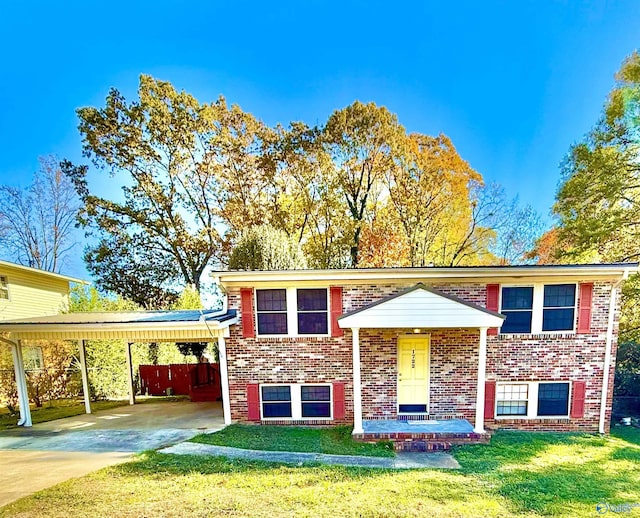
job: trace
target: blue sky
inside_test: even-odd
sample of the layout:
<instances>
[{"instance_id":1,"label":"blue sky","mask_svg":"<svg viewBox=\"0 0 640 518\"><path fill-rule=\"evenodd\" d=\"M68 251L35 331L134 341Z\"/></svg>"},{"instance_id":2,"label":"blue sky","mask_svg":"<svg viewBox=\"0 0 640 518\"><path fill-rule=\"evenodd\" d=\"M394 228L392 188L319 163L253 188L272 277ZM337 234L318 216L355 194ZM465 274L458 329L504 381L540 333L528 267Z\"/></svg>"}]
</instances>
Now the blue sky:
<instances>
[{"instance_id":1,"label":"blue sky","mask_svg":"<svg viewBox=\"0 0 640 518\"><path fill-rule=\"evenodd\" d=\"M357 100L375 102L395 112L408 131L449 135L460 153L488 181L496 181L547 217L559 180L559 164L571 144L580 138L595 123L623 58L640 46L640 1L552 2L548 1L476 2L279 2L129 2L1 2L0 11L0 184L27 185L40 155L52 153L80 162L81 154L75 109L85 105L101 106L112 85L133 99L140 73L151 74L195 95L201 102L214 100L220 94L270 124L300 120L322 124L331 112Z\"/></svg>"}]
</instances>

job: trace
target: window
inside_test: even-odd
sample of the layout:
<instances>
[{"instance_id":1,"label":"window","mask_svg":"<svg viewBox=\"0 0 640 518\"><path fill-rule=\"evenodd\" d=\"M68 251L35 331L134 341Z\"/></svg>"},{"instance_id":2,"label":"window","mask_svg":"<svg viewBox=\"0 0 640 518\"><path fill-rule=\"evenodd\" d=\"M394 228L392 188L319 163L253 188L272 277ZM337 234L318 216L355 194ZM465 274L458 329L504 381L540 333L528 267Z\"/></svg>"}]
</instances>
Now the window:
<instances>
[{"instance_id":1,"label":"window","mask_svg":"<svg viewBox=\"0 0 640 518\"><path fill-rule=\"evenodd\" d=\"M576 294L576 284L564 284L562 285L548 285L544 286L543 319L542 331L554 331L573 330L574 326L574 317Z\"/></svg>"},{"instance_id":2,"label":"window","mask_svg":"<svg viewBox=\"0 0 640 518\"><path fill-rule=\"evenodd\" d=\"M43 357L42 347L36 346L31 346L23 348L23 358L24 366L25 370L37 370L42 369L44 364Z\"/></svg>"},{"instance_id":3,"label":"window","mask_svg":"<svg viewBox=\"0 0 640 518\"><path fill-rule=\"evenodd\" d=\"M328 310L327 289L297 289L297 308L298 334L328 334Z\"/></svg>"},{"instance_id":4,"label":"window","mask_svg":"<svg viewBox=\"0 0 640 518\"><path fill-rule=\"evenodd\" d=\"M536 418L557 417L569 417L570 382L564 382L533 382L511 383L498 383L496 389L496 417Z\"/></svg>"},{"instance_id":5,"label":"window","mask_svg":"<svg viewBox=\"0 0 640 518\"><path fill-rule=\"evenodd\" d=\"M256 305L257 313L258 333L265 335L287 334L287 310L286 289L270 289L268 290L256 290Z\"/></svg>"},{"instance_id":6,"label":"window","mask_svg":"<svg viewBox=\"0 0 640 518\"><path fill-rule=\"evenodd\" d=\"M6 276L0 276L0 300L9 300L9 290L8 281Z\"/></svg>"},{"instance_id":7,"label":"window","mask_svg":"<svg viewBox=\"0 0 640 518\"><path fill-rule=\"evenodd\" d=\"M284 385L261 385L262 419L293 419L297 420L312 419L330 419L332 415L332 388L330 384L316 384L312 385L302 384L288 384Z\"/></svg>"},{"instance_id":8,"label":"window","mask_svg":"<svg viewBox=\"0 0 640 518\"><path fill-rule=\"evenodd\" d=\"M292 336L329 335L329 311L328 288L284 288L282 289L256 289L256 310L258 335L285 335Z\"/></svg>"},{"instance_id":9,"label":"window","mask_svg":"<svg viewBox=\"0 0 640 518\"><path fill-rule=\"evenodd\" d=\"M500 384L497 387L496 401L497 399L496 416L527 416L528 388L528 384Z\"/></svg>"},{"instance_id":10,"label":"window","mask_svg":"<svg viewBox=\"0 0 640 518\"><path fill-rule=\"evenodd\" d=\"M262 400L263 418L291 418L292 416L291 391L290 386L262 386Z\"/></svg>"},{"instance_id":11,"label":"window","mask_svg":"<svg viewBox=\"0 0 640 518\"><path fill-rule=\"evenodd\" d=\"M532 286L503 286L501 292L501 307L500 312L506 316L500 331L502 334L556 332L571 332L575 330L576 300L576 284L552 284L544 285L540 284Z\"/></svg>"},{"instance_id":12,"label":"window","mask_svg":"<svg viewBox=\"0 0 640 518\"><path fill-rule=\"evenodd\" d=\"M301 386L301 393L302 417L308 417L312 418L319 417L331 417L330 402L330 387L325 385L326 386Z\"/></svg>"},{"instance_id":13,"label":"window","mask_svg":"<svg viewBox=\"0 0 640 518\"><path fill-rule=\"evenodd\" d=\"M531 329L533 310L533 287L503 287L502 292L502 313L507 317L504 322L501 331L504 333L530 333Z\"/></svg>"},{"instance_id":14,"label":"window","mask_svg":"<svg viewBox=\"0 0 640 518\"><path fill-rule=\"evenodd\" d=\"M538 390L538 410L537 414L540 416L566 416L569 412L569 383L540 383Z\"/></svg>"}]
</instances>

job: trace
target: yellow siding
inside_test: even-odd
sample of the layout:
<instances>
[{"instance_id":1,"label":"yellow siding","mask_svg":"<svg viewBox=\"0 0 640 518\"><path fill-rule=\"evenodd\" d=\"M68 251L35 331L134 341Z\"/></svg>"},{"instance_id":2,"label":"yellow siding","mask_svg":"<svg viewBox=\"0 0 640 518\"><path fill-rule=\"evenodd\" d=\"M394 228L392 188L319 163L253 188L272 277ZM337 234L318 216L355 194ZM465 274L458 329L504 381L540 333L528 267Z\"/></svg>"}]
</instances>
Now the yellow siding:
<instances>
[{"instance_id":1,"label":"yellow siding","mask_svg":"<svg viewBox=\"0 0 640 518\"><path fill-rule=\"evenodd\" d=\"M9 300L0 299L0 320L7 320L51 315L59 313L68 308L68 300L69 282L65 280L54 278L44 273L29 272L0 265L0 276L6 276L9 286Z\"/></svg>"}]
</instances>

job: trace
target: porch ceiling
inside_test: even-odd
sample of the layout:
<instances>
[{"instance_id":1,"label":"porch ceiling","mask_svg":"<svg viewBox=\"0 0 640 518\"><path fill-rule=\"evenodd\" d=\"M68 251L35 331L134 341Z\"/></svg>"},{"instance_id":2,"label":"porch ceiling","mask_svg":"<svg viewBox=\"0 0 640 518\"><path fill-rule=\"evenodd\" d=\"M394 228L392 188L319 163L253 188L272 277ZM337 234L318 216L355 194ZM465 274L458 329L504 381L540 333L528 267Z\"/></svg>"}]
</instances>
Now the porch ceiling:
<instances>
[{"instance_id":1,"label":"porch ceiling","mask_svg":"<svg viewBox=\"0 0 640 518\"><path fill-rule=\"evenodd\" d=\"M214 338L228 336L228 327L238 322L235 309L224 312L208 310L178 310L173 311L108 312L75 313L0 322L0 335L11 341L22 340L81 340L120 339L132 342L138 341L153 342L194 341L210 341Z\"/></svg>"},{"instance_id":2,"label":"porch ceiling","mask_svg":"<svg viewBox=\"0 0 640 518\"><path fill-rule=\"evenodd\" d=\"M501 327L505 317L500 314L450 295L429 288L422 284L417 285L398 294L384 298L367 306L344 315L338 319L339 327L344 328L484 328Z\"/></svg>"}]
</instances>

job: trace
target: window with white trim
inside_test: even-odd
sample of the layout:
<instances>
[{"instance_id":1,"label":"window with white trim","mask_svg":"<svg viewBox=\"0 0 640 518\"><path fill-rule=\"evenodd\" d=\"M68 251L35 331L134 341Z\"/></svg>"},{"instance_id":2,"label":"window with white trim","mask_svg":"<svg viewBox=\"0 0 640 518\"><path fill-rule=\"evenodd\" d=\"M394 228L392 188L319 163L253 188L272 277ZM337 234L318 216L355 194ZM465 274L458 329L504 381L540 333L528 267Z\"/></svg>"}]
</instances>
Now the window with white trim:
<instances>
[{"instance_id":1,"label":"window with white trim","mask_svg":"<svg viewBox=\"0 0 640 518\"><path fill-rule=\"evenodd\" d=\"M0 300L9 300L9 289L8 280L6 276L0 276Z\"/></svg>"},{"instance_id":2,"label":"window with white trim","mask_svg":"<svg viewBox=\"0 0 640 518\"><path fill-rule=\"evenodd\" d=\"M281 289L255 289L256 299L257 332L258 336L277 336L281 335L294 336L325 336L329 334L329 290L325 288L286 288Z\"/></svg>"},{"instance_id":3,"label":"window with white trim","mask_svg":"<svg viewBox=\"0 0 640 518\"><path fill-rule=\"evenodd\" d=\"M541 284L530 286L501 286L500 311L506 318L500 330L501 334L521 334L549 332L575 332L575 323L577 294L576 283L570 284Z\"/></svg>"},{"instance_id":4,"label":"window with white trim","mask_svg":"<svg viewBox=\"0 0 640 518\"><path fill-rule=\"evenodd\" d=\"M283 384L281 385L261 385L260 390L262 419L290 419L294 420L313 419L330 419L332 415L332 386L328 384Z\"/></svg>"},{"instance_id":5,"label":"window with white trim","mask_svg":"<svg viewBox=\"0 0 640 518\"><path fill-rule=\"evenodd\" d=\"M569 416L571 383L567 381L557 382L553 381L545 382L496 383L496 418L560 418Z\"/></svg>"},{"instance_id":6,"label":"window with white trim","mask_svg":"<svg viewBox=\"0 0 640 518\"><path fill-rule=\"evenodd\" d=\"M28 346L23 348L23 358L24 366L25 370L39 370L43 368L44 364L42 347L36 346Z\"/></svg>"}]
</instances>

